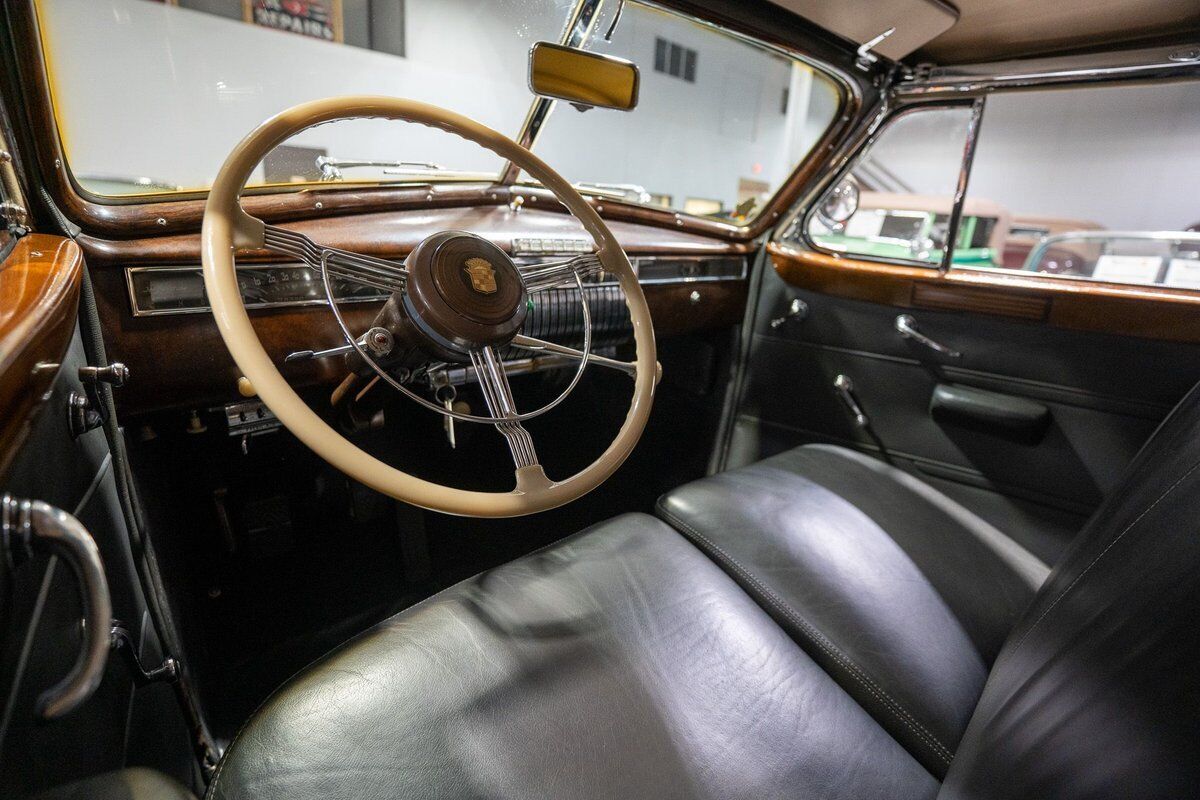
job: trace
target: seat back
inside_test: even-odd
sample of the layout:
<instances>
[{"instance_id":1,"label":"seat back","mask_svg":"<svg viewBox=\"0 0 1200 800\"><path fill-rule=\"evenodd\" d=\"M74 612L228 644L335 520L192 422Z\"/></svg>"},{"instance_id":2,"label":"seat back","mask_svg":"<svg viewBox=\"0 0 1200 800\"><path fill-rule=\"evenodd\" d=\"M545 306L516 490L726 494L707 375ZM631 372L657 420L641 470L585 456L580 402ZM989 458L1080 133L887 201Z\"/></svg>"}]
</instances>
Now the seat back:
<instances>
[{"instance_id":1,"label":"seat back","mask_svg":"<svg viewBox=\"0 0 1200 800\"><path fill-rule=\"evenodd\" d=\"M1056 567L1002 648L939 796L943 798L1158 798L1194 796L1200 789L1200 390L1197 386L1185 398L1136 457L1120 487L1101 506Z\"/></svg>"}]
</instances>

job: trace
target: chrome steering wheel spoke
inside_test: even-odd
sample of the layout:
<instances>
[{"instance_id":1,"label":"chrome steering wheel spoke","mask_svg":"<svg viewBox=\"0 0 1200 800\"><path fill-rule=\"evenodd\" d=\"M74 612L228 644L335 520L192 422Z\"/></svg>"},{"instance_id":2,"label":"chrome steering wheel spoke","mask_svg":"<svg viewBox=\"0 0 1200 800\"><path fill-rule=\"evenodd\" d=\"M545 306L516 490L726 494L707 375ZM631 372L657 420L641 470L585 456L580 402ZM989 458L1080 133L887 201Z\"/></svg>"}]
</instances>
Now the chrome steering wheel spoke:
<instances>
[{"instance_id":1,"label":"chrome steering wheel spoke","mask_svg":"<svg viewBox=\"0 0 1200 800\"><path fill-rule=\"evenodd\" d=\"M352 282L391 293L399 293L405 290L408 274L404 265L390 260L354 253L350 251L319 245L303 234L271 225L264 225L263 241L267 248L299 259L318 272L327 271L330 277Z\"/></svg>"},{"instance_id":2,"label":"chrome steering wheel spoke","mask_svg":"<svg viewBox=\"0 0 1200 800\"><path fill-rule=\"evenodd\" d=\"M512 340L511 345L526 350L551 353L624 372L632 376L636 375L637 365L632 362L626 362L590 353L556 343L519 334Z\"/></svg>"},{"instance_id":3,"label":"chrome steering wheel spoke","mask_svg":"<svg viewBox=\"0 0 1200 800\"><path fill-rule=\"evenodd\" d=\"M600 273L603 268L597 253L586 253L566 260L529 265L518 268L526 287L527 292L532 293L574 284L579 280Z\"/></svg>"},{"instance_id":4,"label":"chrome steering wheel spoke","mask_svg":"<svg viewBox=\"0 0 1200 800\"><path fill-rule=\"evenodd\" d=\"M493 347L488 346L471 352L470 356L488 409L495 421L495 426L506 439L518 470L539 465L532 438L520 421L503 363Z\"/></svg>"}]
</instances>

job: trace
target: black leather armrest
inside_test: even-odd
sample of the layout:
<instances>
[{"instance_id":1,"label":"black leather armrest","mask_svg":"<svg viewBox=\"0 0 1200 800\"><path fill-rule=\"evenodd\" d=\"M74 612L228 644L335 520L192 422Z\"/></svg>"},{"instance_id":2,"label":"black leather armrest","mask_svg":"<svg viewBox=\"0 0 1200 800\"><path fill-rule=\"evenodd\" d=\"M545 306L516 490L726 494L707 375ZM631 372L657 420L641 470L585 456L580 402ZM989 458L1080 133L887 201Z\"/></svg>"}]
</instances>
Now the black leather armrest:
<instances>
[{"instance_id":1,"label":"black leather armrest","mask_svg":"<svg viewBox=\"0 0 1200 800\"><path fill-rule=\"evenodd\" d=\"M1029 444L1036 444L1041 441L1050 422L1050 411L1044 404L1018 397L974 388L938 383L933 393L929 406L930 415L935 421L995 435Z\"/></svg>"}]
</instances>

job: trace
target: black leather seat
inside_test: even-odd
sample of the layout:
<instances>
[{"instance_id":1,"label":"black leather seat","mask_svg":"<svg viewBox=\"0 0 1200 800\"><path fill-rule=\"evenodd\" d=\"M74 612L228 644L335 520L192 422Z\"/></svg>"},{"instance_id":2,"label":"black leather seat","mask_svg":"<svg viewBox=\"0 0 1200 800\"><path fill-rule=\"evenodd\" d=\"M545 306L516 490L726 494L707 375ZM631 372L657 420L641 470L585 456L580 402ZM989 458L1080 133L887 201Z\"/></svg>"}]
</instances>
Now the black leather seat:
<instances>
[{"instance_id":1,"label":"black leather seat","mask_svg":"<svg viewBox=\"0 0 1200 800\"><path fill-rule=\"evenodd\" d=\"M1043 584L1002 645L940 789L937 780L821 667L759 605L713 562L664 524L640 514L621 517L460 585L378 626L285 685L248 723L226 754L209 794L216 798L597 797L1014 798L1170 798L1195 796L1200 783L1200 450L1200 392L1193 391L1134 462L1124 484L1106 501ZM936 611L931 585L949 610L938 618L957 623L978 654L981 623L965 617L944 592L929 561L964 553L949 540L931 540L931 552L900 547L893 527L887 536L913 563L896 569L900 618ZM991 543L1005 569L988 567L984 595L1037 567L1002 542ZM848 545L869 561L902 566L904 559L874 555L860 520L847 536L831 530L827 549ZM863 591L875 591L870 572L833 558ZM901 670L912 653L884 638ZM830 594L828 605L841 606L852 591ZM966 644L941 651L956 659ZM1001 593L992 602L1022 603Z\"/></svg>"},{"instance_id":2,"label":"black leather seat","mask_svg":"<svg viewBox=\"0 0 1200 800\"><path fill-rule=\"evenodd\" d=\"M931 798L938 783L785 634L724 572L667 525L647 515L625 515L458 585L378 626L317 664L279 691L239 732L211 785L211 797L223 799L457 798Z\"/></svg>"},{"instance_id":3,"label":"black leather seat","mask_svg":"<svg viewBox=\"0 0 1200 800\"><path fill-rule=\"evenodd\" d=\"M832 675L936 776L944 776L981 693L989 671L1008 634L1050 569L1003 533L919 480L873 458L839 447L811 445L689 484L660 498L657 512L721 565Z\"/></svg>"}]
</instances>

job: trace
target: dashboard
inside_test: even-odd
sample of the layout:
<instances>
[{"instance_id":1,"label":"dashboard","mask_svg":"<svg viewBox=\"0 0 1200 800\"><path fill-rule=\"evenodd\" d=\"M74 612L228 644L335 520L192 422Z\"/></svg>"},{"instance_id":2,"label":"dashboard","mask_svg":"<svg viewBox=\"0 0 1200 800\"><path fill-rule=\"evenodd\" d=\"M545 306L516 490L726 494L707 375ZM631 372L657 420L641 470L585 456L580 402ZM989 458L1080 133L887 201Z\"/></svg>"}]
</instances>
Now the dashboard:
<instances>
[{"instance_id":1,"label":"dashboard","mask_svg":"<svg viewBox=\"0 0 1200 800\"><path fill-rule=\"evenodd\" d=\"M125 362L135 377L118 395L123 413L222 403L236 397L239 373L225 349L210 313L199 262L199 236L183 235L126 240L108 240L79 236L91 269L110 358ZM645 292L659 338L739 324L744 313L751 246L682 231L616 221L609 224L630 258ZM393 211L285 223L318 243L400 261L425 237L441 230L467 230L492 240L521 264L555 261L593 249L593 243L572 216L540 209L511 210L506 206ZM338 325L326 309L321 276L307 266L263 250L238 257L239 286L259 338L293 386L334 385L346 375L340 358L283 363L288 354L343 345ZM598 346L615 347L630 341L631 331L621 289L611 275L590 275L585 286ZM531 335L571 344L582 325L574 289L549 291L531 311L525 329ZM368 328L387 297L376 289L345 283L334 287L347 322L355 330Z\"/></svg>"}]
</instances>

